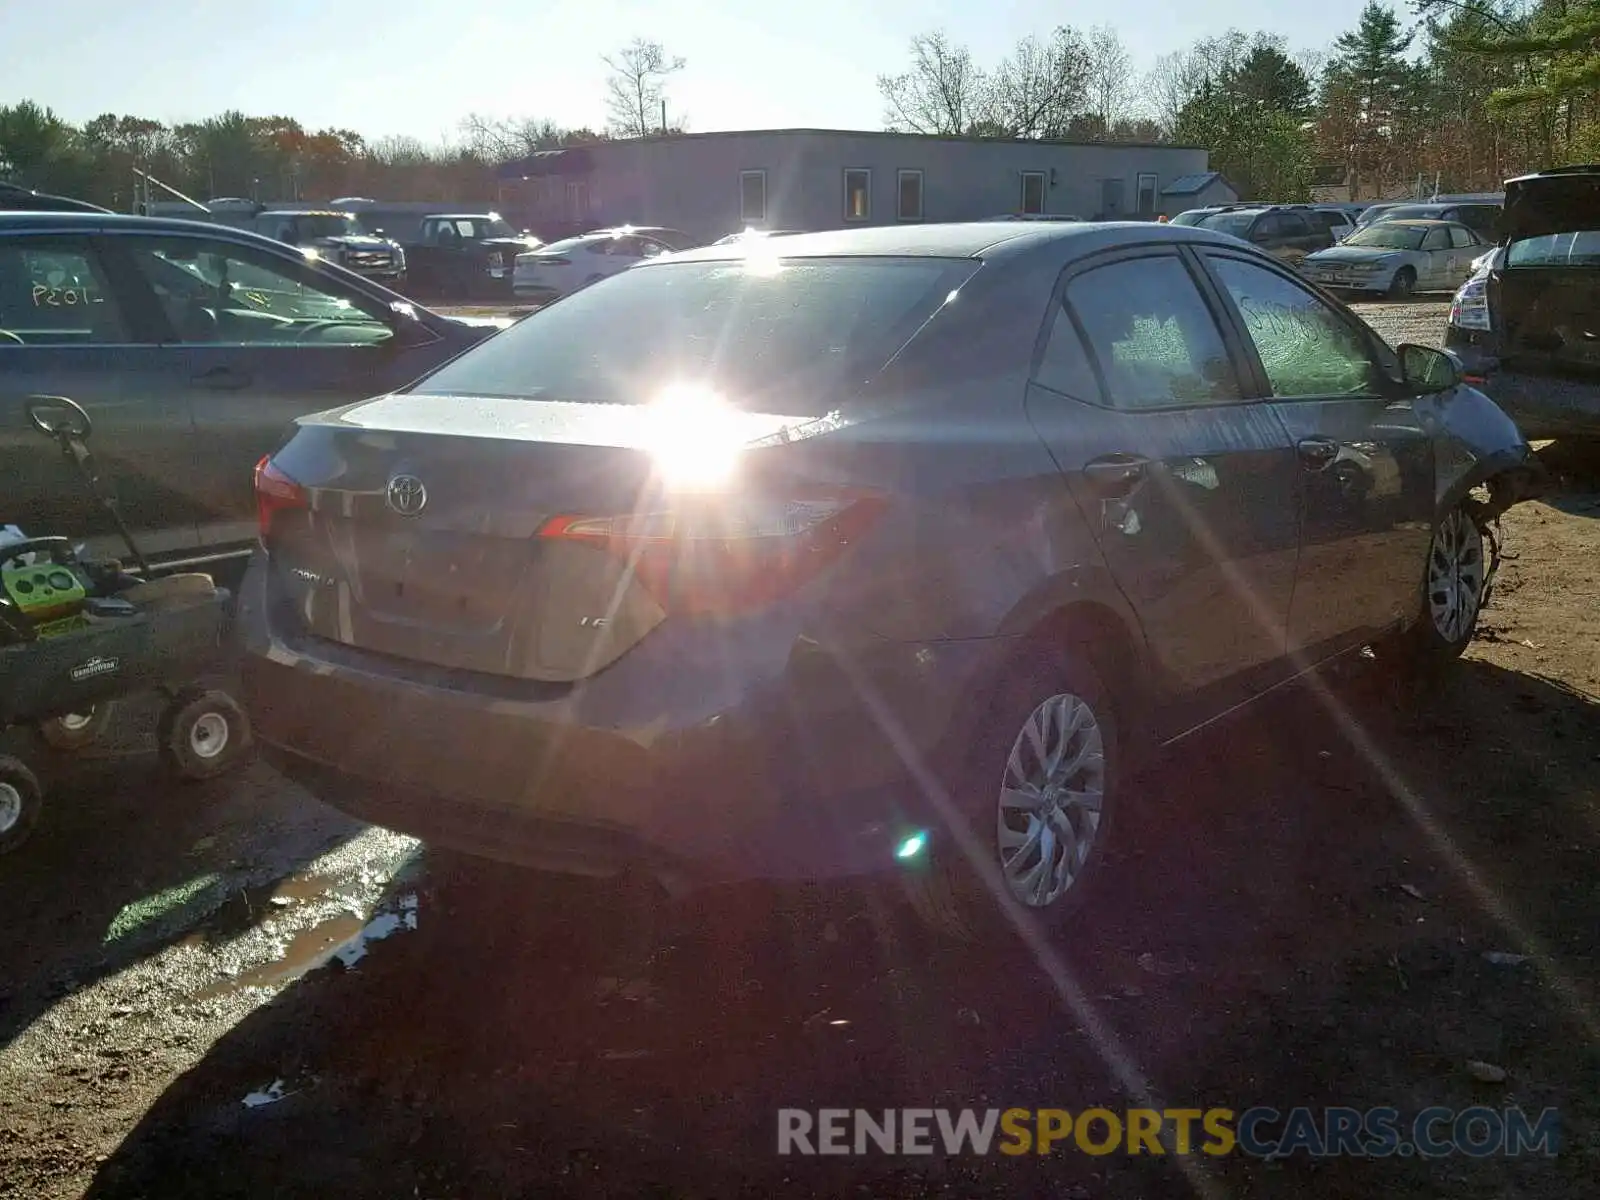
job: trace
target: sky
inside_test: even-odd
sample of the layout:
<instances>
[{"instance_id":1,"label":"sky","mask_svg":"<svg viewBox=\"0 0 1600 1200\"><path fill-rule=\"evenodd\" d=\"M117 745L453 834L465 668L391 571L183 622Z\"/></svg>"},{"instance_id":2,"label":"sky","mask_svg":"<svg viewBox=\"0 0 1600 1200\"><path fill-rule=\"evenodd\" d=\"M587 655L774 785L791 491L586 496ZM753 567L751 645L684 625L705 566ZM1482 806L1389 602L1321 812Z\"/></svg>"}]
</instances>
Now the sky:
<instances>
[{"instance_id":1,"label":"sky","mask_svg":"<svg viewBox=\"0 0 1600 1200\"><path fill-rule=\"evenodd\" d=\"M0 0L0 105L29 97L76 123L110 110L177 123L230 109L294 117L308 128L352 128L370 139L403 134L432 143L454 136L464 115L548 118L566 127L603 127L605 70L602 58L638 36L657 41L688 64L668 85L669 120L685 119L691 131L798 126L875 129L883 127L877 75L903 69L912 35L938 28L971 48L979 64L992 65L1022 36L1047 34L1062 22L1082 29L1112 19L1142 72L1159 56L1231 27L1282 31L1295 49L1324 47L1355 22L1364 0L1119 0L1014 0L1009 4L954 0L593 0L561 4L536 0Z\"/></svg>"}]
</instances>

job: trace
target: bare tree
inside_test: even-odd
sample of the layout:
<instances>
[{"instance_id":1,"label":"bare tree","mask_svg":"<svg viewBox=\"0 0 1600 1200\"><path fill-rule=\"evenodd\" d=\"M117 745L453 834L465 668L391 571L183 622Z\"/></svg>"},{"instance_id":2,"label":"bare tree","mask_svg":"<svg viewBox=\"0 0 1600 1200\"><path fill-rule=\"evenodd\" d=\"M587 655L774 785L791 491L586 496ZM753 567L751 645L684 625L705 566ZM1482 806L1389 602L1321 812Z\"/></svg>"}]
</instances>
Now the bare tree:
<instances>
[{"instance_id":1,"label":"bare tree","mask_svg":"<svg viewBox=\"0 0 1600 1200\"><path fill-rule=\"evenodd\" d=\"M1024 38L994 72L987 93L983 126L1009 137L1036 138L1064 138L1072 118L1082 112L1089 89L1089 54L1081 34L1067 26L1057 28L1047 43L1031 36Z\"/></svg>"},{"instance_id":2,"label":"bare tree","mask_svg":"<svg viewBox=\"0 0 1600 1200\"><path fill-rule=\"evenodd\" d=\"M610 131L616 136L624 138L644 137L664 129L663 104L667 77L685 68L685 60L681 57L668 58L661 43L638 38L614 56L605 56L603 60L611 72L607 80L607 108Z\"/></svg>"},{"instance_id":3,"label":"bare tree","mask_svg":"<svg viewBox=\"0 0 1600 1200\"><path fill-rule=\"evenodd\" d=\"M885 102L884 122L890 130L928 134L957 135L967 133L981 118L987 108L990 83L983 71L974 64L968 48L952 43L941 30L911 38L911 69L897 76L881 75L877 84Z\"/></svg>"},{"instance_id":4,"label":"bare tree","mask_svg":"<svg viewBox=\"0 0 1600 1200\"><path fill-rule=\"evenodd\" d=\"M460 122L461 139L465 149L480 159L495 162L524 157L538 150L559 146L567 139L567 132L551 120L530 118L494 118L472 112Z\"/></svg>"},{"instance_id":5,"label":"bare tree","mask_svg":"<svg viewBox=\"0 0 1600 1200\"><path fill-rule=\"evenodd\" d=\"M1112 26L1098 26L1090 30L1087 45L1088 63L1087 84L1089 108L1108 129L1125 116L1132 105L1132 56Z\"/></svg>"}]
</instances>

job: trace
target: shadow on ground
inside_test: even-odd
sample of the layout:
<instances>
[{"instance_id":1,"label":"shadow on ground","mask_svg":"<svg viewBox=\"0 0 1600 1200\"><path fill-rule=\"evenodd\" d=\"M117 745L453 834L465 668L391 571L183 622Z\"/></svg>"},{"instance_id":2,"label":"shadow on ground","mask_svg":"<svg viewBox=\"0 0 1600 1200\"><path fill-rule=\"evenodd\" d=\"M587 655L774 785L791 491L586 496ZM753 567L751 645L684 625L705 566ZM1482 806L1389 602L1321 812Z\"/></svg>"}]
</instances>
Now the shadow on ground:
<instances>
[{"instance_id":1,"label":"shadow on ground","mask_svg":"<svg viewBox=\"0 0 1600 1200\"><path fill-rule=\"evenodd\" d=\"M7 740L40 773L48 792L41 824L26 844L0 861L0 911L5 912L4 969L0 977L0 1048L5 1046L56 1000L152 955L206 921L213 930L237 929L253 920L252 893L270 891L272 883L360 831L362 825L306 800L258 763L204 784L173 781L158 762L152 733L161 704L153 694L121 701L105 742L72 758L53 754L33 735L14 729Z\"/></svg>"},{"instance_id":2,"label":"shadow on ground","mask_svg":"<svg viewBox=\"0 0 1600 1200\"><path fill-rule=\"evenodd\" d=\"M607 888L555 883L499 867L435 857L419 893L419 928L378 945L355 969L317 971L241 1022L162 1096L94 1180L91 1197L894 1196L1162 1196L1191 1190L1172 1160L1060 1152L1048 1158L795 1159L774 1154L779 1107L1125 1107L1107 1053L1030 957L1009 939L960 954L927 942L881 897L732 890L703 894L666 929ZM1581 1197L1592 1194L1600 1089L1592 1013L1600 908L1592 873L1600 833L1590 775L1600 747L1600 715L1591 699L1481 662L1469 662L1431 708L1399 718L1364 678L1340 685L1331 701L1306 692L1178 751L1148 779L1105 892L1070 924L1059 943L1092 1008L1168 1105L1390 1104L1410 1114L1429 1104L1559 1106L1568 1136L1558 1159L1190 1161L1231 1194ZM1475 1083L1468 1059L1504 1066L1504 1084ZM281 1079L283 1100L246 1108L243 1097ZM1521 966L1495 966L1482 957L1493 950L1532 955ZM1356 714L1360 732L1342 736L1336 706Z\"/></svg>"}]
</instances>

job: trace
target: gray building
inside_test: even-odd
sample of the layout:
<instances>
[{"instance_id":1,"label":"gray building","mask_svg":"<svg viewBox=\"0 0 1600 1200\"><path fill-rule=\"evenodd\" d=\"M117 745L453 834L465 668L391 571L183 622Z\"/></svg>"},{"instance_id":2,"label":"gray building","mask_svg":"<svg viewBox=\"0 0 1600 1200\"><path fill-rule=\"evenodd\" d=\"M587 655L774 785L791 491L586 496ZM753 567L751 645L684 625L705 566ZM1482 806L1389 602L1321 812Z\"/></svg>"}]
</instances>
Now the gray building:
<instances>
[{"instance_id":1,"label":"gray building","mask_svg":"<svg viewBox=\"0 0 1600 1200\"><path fill-rule=\"evenodd\" d=\"M812 230L903 222L973 220L1009 214L1067 215L1120 219L1174 214L1189 205L1163 193L1172 180L1207 173L1208 152L1193 146L948 137L815 129L790 129L676 135L597 143L538 153L500 166L500 209L547 238L583 229L626 223L663 225L709 240L748 227Z\"/></svg>"}]
</instances>

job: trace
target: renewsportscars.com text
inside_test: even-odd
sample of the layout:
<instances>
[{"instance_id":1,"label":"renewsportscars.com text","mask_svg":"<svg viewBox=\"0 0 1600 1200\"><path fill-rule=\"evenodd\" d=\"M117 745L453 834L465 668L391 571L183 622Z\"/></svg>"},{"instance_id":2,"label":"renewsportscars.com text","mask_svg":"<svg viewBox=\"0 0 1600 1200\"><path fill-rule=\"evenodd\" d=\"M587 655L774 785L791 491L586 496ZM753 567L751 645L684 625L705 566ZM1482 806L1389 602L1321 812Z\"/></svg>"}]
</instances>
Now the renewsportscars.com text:
<instances>
[{"instance_id":1,"label":"renewsportscars.com text","mask_svg":"<svg viewBox=\"0 0 1600 1200\"><path fill-rule=\"evenodd\" d=\"M1063 1109L783 1109L778 1111L777 1148L779 1155L989 1155L1044 1155L1059 1152L1105 1155L1243 1155L1270 1159L1302 1154L1314 1157L1406 1157L1555 1155L1559 1148L1559 1113L1548 1108L1531 1118L1518 1109L1428 1107L1407 1118L1395 1108L1297 1107L1284 1110L1260 1105L1241 1111L1223 1108L1111 1109L1095 1107L1074 1112Z\"/></svg>"}]
</instances>

